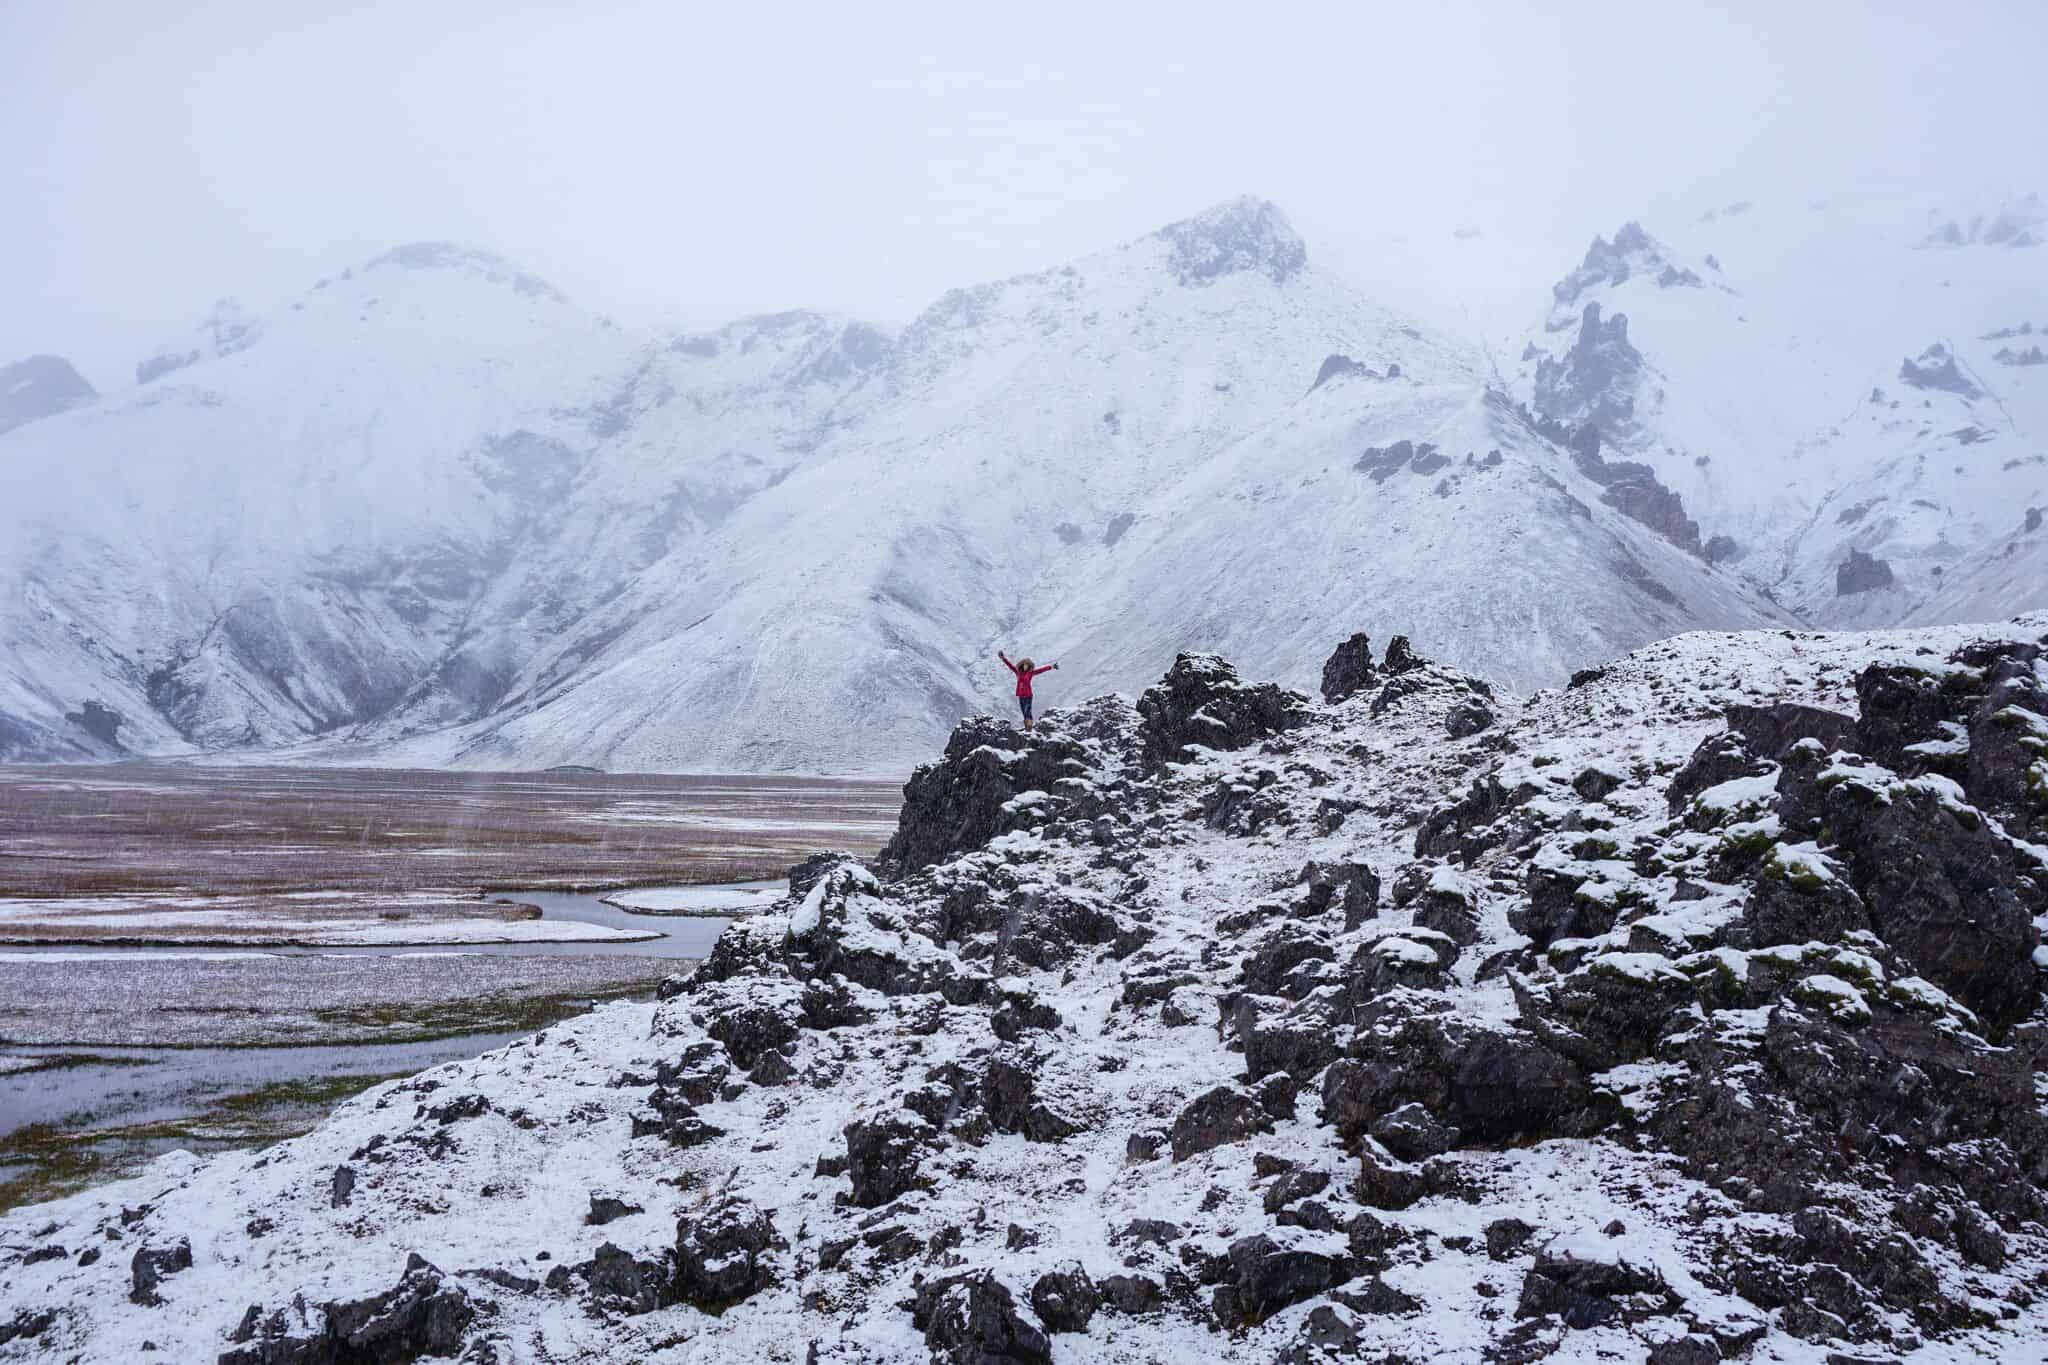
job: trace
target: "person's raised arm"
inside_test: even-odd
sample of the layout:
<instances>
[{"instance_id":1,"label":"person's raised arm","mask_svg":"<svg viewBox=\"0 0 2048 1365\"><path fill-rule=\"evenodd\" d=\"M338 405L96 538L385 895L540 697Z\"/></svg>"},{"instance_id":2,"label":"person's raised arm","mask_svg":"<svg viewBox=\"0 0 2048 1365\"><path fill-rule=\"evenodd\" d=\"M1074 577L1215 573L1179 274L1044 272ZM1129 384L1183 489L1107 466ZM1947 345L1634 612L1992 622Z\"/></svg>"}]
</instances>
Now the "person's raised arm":
<instances>
[{"instance_id":1,"label":"person's raised arm","mask_svg":"<svg viewBox=\"0 0 2048 1365\"><path fill-rule=\"evenodd\" d=\"M998 657L1001 662L1014 673L1017 669L1016 665L1010 661L1005 653L999 650Z\"/></svg>"}]
</instances>

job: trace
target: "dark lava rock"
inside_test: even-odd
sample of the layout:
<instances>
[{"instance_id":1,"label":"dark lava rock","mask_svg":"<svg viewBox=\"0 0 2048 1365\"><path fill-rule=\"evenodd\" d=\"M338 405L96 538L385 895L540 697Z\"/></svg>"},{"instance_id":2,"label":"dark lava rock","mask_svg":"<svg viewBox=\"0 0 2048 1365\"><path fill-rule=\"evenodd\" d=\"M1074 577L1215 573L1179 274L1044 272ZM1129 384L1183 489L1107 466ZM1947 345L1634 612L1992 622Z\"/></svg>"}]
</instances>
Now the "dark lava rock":
<instances>
[{"instance_id":1,"label":"dark lava rock","mask_svg":"<svg viewBox=\"0 0 2048 1365\"><path fill-rule=\"evenodd\" d=\"M1321 1293L1351 1278L1356 1272L1348 1258L1283 1245L1267 1234L1256 1234L1233 1241L1228 1252L1228 1280L1215 1293L1211 1304L1219 1321L1231 1327L1253 1326L1281 1309Z\"/></svg>"},{"instance_id":2,"label":"dark lava rock","mask_svg":"<svg viewBox=\"0 0 2048 1365\"><path fill-rule=\"evenodd\" d=\"M1533 1226L1518 1218L1506 1217L1488 1224L1484 1230L1487 1253L1490 1259L1497 1262L1509 1260L1521 1254L1536 1231Z\"/></svg>"},{"instance_id":3,"label":"dark lava rock","mask_svg":"<svg viewBox=\"0 0 2048 1365\"><path fill-rule=\"evenodd\" d=\"M1126 1315L1139 1315L1157 1310L1164 1303L1164 1291L1159 1281L1150 1276L1137 1274L1119 1274L1104 1277L1097 1285L1105 1304Z\"/></svg>"},{"instance_id":4,"label":"dark lava rock","mask_svg":"<svg viewBox=\"0 0 2048 1365\"><path fill-rule=\"evenodd\" d=\"M675 1255L675 1293L680 1300L707 1311L718 1311L749 1297L776 1282L771 1253L785 1246L767 1215L742 1200L728 1198L697 1217L685 1217L678 1222Z\"/></svg>"},{"instance_id":5,"label":"dark lava rock","mask_svg":"<svg viewBox=\"0 0 2048 1365\"><path fill-rule=\"evenodd\" d=\"M1770 765L1756 757L1740 734L1730 731L1708 736L1698 745L1686 763L1673 778L1667 789L1667 807L1674 815L1682 810L1692 798L1711 787L1743 777L1763 775Z\"/></svg>"},{"instance_id":6,"label":"dark lava rock","mask_svg":"<svg viewBox=\"0 0 2048 1365\"><path fill-rule=\"evenodd\" d=\"M992 1060L981 1078L980 1098L985 1113L998 1131L1019 1134L1034 1142L1058 1142L1077 1133L1079 1128L1056 1114L1035 1098L1035 1078L1026 1068L1006 1059Z\"/></svg>"},{"instance_id":7,"label":"dark lava rock","mask_svg":"<svg viewBox=\"0 0 2048 1365\"><path fill-rule=\"evenodd\" d=\"M1375 684L1377 679L1369 638L1365 633L1357 633L1338 645L1323 666L1321 678L1321 693L1325 703L1336 704Z\"/></svg>"},{"instance_id":8,"label":"dark lava rock","mask_svg":"<svg viewBox=\"0 0 2048 1365\"><path fill-rule=\"evenodd\" d=\"M1391 675L1403 674L1426 666L1430 661L1416 653L1405 635L1395 635L1389 644L1383 662L1384 671Z\"/></svg>"},{"instance_id":9,"label":"dark lava rock","mask_svg":"<svg viewBox=\"0 0 2048 1365\"><path fill-rule=\"evenodd\" d=\"M1647 1312L1674 1312L1681 1302L1654 1267L1638 1267L1622 1259L1589 1259L1572 1252L1542 1249L1525 1280L1515 1314L1519 1319L1555 1313L1571 1328L1591 1328L1622 1319L1629 1309L1620 1299L1641 1295L1656 1302Z\"/></svg>"},{"instance_id":10,"label":"dark lava rock","mask_svg":"<svg viewBox=\"0 0 2048 1365\"><path fill-rule=\"evenodd\" d=\"M1030 1291L1030 1303L1046 1330L1053 1333L1084 1332L1101 1305L1101 1297L1091 1279L1077 1264L1047 1272L1039 1277Z\"/></svg>"},{"instance_id":11,"label":"dark lava rock","mask_svg":"<svg viewBox=\"0 0 2048 1365\"><path fill-rule=\"evenodd\" d=\"M799 1037L798 1024L788 1011L769 1003L736 1003L718 1011L706 1029L710 1036L723 1044L735 1065L742 1070L751 1070L767 1051L784 1049Z\"/></svg>"},{"instance_id":12,"label":"dark lava rock","mask_svg":"<svg viewBox=\"0 0 2048 1365\"><path fill-rule=\"evenodd\" d=\"M1003 807L1017 795L1029 790L1053 791L1060 780L1071 775L1070 762L1086 764L1088 756L1080 744L1040 727L1027 743L1010 723L983 716L965 720L954 729L940 761L918 767L906 785L897 830L882 853L878 864L899 873L911 872L983 845L1006 828L1009 817Z\"/></svg>"},{"instance_id":13,"label":"dark lava rock","mask_svg":"<svg viewBox=\"0 0 2048 1365\"><path fill-rule=\"evenodd\" d=\"M919 1166L926 1146L935 1134L931 1126L912 1115L901 1111L872 1120L850 1124L845 1130L848 1152L848 1173L852 1182L850 1201L859 1207L881 1207L917 1186L920 1178Z\"/></svg>"},{"instance_id":14,"label":"dark lava rock","mask_svg":"<svg viewBox=\"0 0 2048 1365\"><path fill-rule=\"evenodd\" d=\"M643 1212L643 1206L610 1196L593 1193L589 1197L589 1209L585 1220L588 1225L602 1226L618 1219Z\"/></svg>"},{"instance_id":15,"label":"dark lava rock","mask_svg":"<svg viewBox=\"0 0 2048 1365\"><path fill-rule=\"evenodd\" d=\"M1368 1129L1369 1134L1396 1156L1407 1161L1416 1161L1443 1154L1456 1146L1459 1136L1456 1130L1442 1123L1420 1104L1411 1102L1379 1118Z\"/></svg>"},{"instance_id":16,"label":"dark lava rock","mask_svg":"<svg viewBox=\"0 0 2048 1365\"><path fill-rule=\"evenodd\" d=\"M1731 705L1726 714L1730 729L1742 737L1752 755L1776 760L1787 749L1804 739L1815 739L1825 750L1854 750L1857 746L1857 723L1853 718L1826 709L1794 703L1778 703L1767 705Z\"/></svg>"},{"instance_id":17,"label":"dark lava rock","mask_svg":"<svg viewBox=\"0 0 2048 1365\"><path fill-rule=\"evenodd\" d=\"M1301 725L1307 720L1306 698L1270 683L1246 684L1240 680L1234 667L1214 654L1180 654L1161 682L1145 692L1136 705L1142 720L1142 758L1147 768L1182 759L1189 745L1219 750L1235 750Z\"/></svg>"},{"instance_id":18,"label":"dark lava rock","mask_svg":"<svg viewBox=\"0 0 2048 1365\"><path fill-rule=\"evenodd\" d=\"M1219 1146L1245 1140L1255 1135L1272 1131L1273 1121L1259 1099L1233 1087L1219 1086L1196 1098L1177 1117L1172 1127L1171 1140L1173 1160L1179 1162Z\"/></svg>"},{"instance_id":19,"label":"dark lava rock","mask_svg":"<svg viewBox=\"0 0 2048 1365\"><path fill-rule=\"evenodd\" d=\"M789 896L798 900L805 898L821 879L840 866L849 863L858 864L862 861L857 854L843 850L815 853L788 869Z\"/></svg>"},{"instance_id":20,"label":"dark lava rock","mask_svg":"<svg viewBox=\"0 0 2048 1365\"><path fill-rule=\"evenodd\" d=\"M194 1264L188 1239L181 1238L169 1247L145 1247L135 1253L131 1262L131 1302L144 1305L155 1305L162 1302L157 1290L164 1279L190 1268Z\"/></svg>"},{"instance_id":21,"label":"dark lava rock","mask_svg":"<svg viewBox=\"0 0 2048 1365\"><path fill-rule=\"evenodd\" d=\"M933 1359L960 1365L1050 1365L1053 1356L1045 1333L1018 1310L1013 1293L992 1271L980 1270L942 1277L918 1288L912 1307L913 1323L922 1329Z\"/></svg>"},{"instance_id":22,"label":"dark lava rock","mask_svg":"<svg viewBox=\"0 0 2048 1365\"><path fill-rule=\"evenodd\" d=\"M1479 937L1480 919L1479 910L1469 891L1453 881L1434 877L1416 898L1413 919L1415 925L1444 935L1463 948L1476 943Z\"/></svg>"},{"instance_id":23,"label":"dark lava rock","mask_svg":"<svg viewBox=\"0 0 2048 1365\"><path fill-rule=\"evenodd\" d=\"M1788 800L1795 806L1818 806L1877 933L1920 973L1948 990L1997 1029L2018 1021L2033 1011L2040 997L2039 971L2030 959L2040 940L2033 916L2048 908L2037 883L2019 876L2012 849L1973 809L1956 804L1940 791L1919 783L1898 783L1881 774L1843 776L1841 770L1830 770L1818 795L1795 793ZM1781 774L1780 791L1807 779L1788 766Z\"/></svg>"},{"instance_id":24,"label":"dark lava rock","mask_svg":"<svg viewBox=\"0 0 2048 1365\"><path fill-rule=\"evenodd\" d=\"M356 1173L352 1167L343 1164L337 1166L332 1175L330 1185L330 1207L338 1208L347 1206L351 1202L353 1190L356 1182Z\"/></svg>"},{"instance_id":25,"label":"dark lava rock","mask_svg":"<svg viewBox=\"0 0 2048 1365\"><path fill-rule=\"evenodd\" d=\"M1448 736L1453 739L1465 739L1491 728L1495 721L1494 713L1480 701L1468 699L1457 704L1447 713L1445 722Z\"/></svg>"},{"instance_id":26,"label":"dark lava rock","mask_svg":"<svg viewBox=\"0 0 2048 1365\"><path fill-rule=\"evenodd\" d=\"M290 1335L284 1310L275 1311L251 1332L255 1339L219 1355L217 1365L407 1365L423 1357L454 1357L477 1312L459 1288L443 1285L441 1273L417 1254L410 1256L399 1281L391 1290L359 1300L328 1302L322 1327L310 1336Z\"/></svg>"},{"instance_id":27,"label":"dark lava rock","mask_svg":"<svg viewBox=\"0 0 2048 1365\"><path fill-rule=\"evenodd\" d=\"M1852 932L1870 930L1870 917L1862 900L1846 882L1768 860L1759 869L1757 880L1742 909L1750 948L1811 942L1837 943Z\"/></svg>"},{"instance_id":28,"label":"dark lava rock","mask_svg":"<svg viewBox=\"0 0 2048 1365\"><path fill-rule=\"evenodd\" d=\"M655 1311L671 1303L669 1267L664 1262L644 1261L607 1241L597 1249L590 1261L574 1268L572 1273L584 1279L594 1306L632 1316ZM558 1280L551 1279L551 1283L565 1283L567 1275Z\"/></svg>"}]
</instances>

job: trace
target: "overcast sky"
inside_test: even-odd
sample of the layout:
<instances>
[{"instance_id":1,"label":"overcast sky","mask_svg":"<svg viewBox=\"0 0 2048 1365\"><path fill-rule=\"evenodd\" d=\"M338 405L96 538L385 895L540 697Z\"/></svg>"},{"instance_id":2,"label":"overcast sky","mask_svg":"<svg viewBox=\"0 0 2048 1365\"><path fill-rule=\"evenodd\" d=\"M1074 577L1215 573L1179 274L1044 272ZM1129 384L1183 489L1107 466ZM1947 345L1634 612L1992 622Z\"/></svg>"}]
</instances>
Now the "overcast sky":
<instances>
[{"instance_id":1,"label":"overcast sky","mask_svg":"<svg viewBox=\"0 0 2048 1365\"><path fill-rule=\"evenodd\" d=\"M2037 0L1576 3L1206 3L843 4L476 0L0 0L0 362L35 350L69 354L103 388L131 382L133 361L230 293L261 311L334 270L406 240L455 239L501 251L620 320L701 326L746 313L807 305L900 322L947 287L1061 262L1248 190L1278 201L1321 259L1362 280L1453 304L1526 270L1532 312L1594 231L1736 199L1867 186L2048 187L2048 6ZM1462 227L1486 246L1468 284L1435 253Z\"/></svg>"}]
</instances>

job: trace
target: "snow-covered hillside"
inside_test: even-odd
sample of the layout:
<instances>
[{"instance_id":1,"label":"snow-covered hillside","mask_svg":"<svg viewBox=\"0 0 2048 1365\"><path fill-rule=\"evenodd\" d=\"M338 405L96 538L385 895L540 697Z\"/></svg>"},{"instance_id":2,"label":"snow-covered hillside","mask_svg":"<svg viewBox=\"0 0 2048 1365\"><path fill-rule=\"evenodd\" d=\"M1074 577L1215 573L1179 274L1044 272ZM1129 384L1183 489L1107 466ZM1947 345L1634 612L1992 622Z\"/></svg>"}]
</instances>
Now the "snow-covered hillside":
<instances>
[{"instance_id":1,"label":"snow-covered hillside","mask_svg":"<svg viewBox=\"0 0 2048 1365\"><path fill-rule=\"evenodd\" d=\"M225 300L195 332L152 351L131 387L0 435L0 735L0 758L211 752L350 762L721 770L898 771L966 714L1008 704L997 647L1062 661L1061 694L1139 686L1162 651L1222 648L1263 673L1306 682L1333 630L1412 623L1423 648L1515 688L1558 683L1588 660L1680 631L1821 619L1878 622L2001 615L2039 601L2048 461L2039 448L2047 370L2029 359L2048 301L2028 312L2032 201L1883 236L1872 213L1772 221L1762 208L1696 225L1697 259L1631 228L1565 281L1517 376L1498 375L1480 350L1390 311L1323 268L1273 205L1243 198L1070 265L949 293L903 329L797 311L673 337L629 335L498 258L446 245L403 246L261 317Z\"/></svg>"},{"instance_id":2,"label":"snow-covered hillside","mask_svg":"<svg viewBox=\"0 0 2048 1365\"><path fill-rule=\"evenodd\" d=\"M1730 204L1687 224L1625 225L1555 287L1548 317L1522 348L1517 390L1542 414L1568 423L1597 422L1609 451L1649 466L1697 522L1712 559L1736 566L1810 621L1873 624L1981 618L2042 602L2040 512L2048 512L2048 368L2033 351L2048 314L2048 204L2031 195L1961 210L1879 195L1801 204ZM2018 555L2037 569L2031 578L2007 561Z\"/></svg>"},{"instance_id":3,"label":"snow-covered hillside","mask_svg":"<svg viewBox=\"0 0 2048 1365\"><path fill-rule=\"evenodd\" d=\"M695 974L482 1056L370 1089L312 1132L258 1153L164 1157L139 1178L0 1218L0 1360L218 1360L221 1365L339 1365L343 1362L1055 1362L1778 1362L2039 1360L2048 1349L2048 1128L2042 938L2048 899L2048 615L1984 631L1690 634L1636 651L1566 689L1517 700L1408 650L1352 638L1329 659L1323 703L1239 676L1215 656L1185 655L1136 703L1110 696L1051 714L1034 735L978 717L912 778L897 835L874 868L824 853L793 869L789 898L728 930Z\"/></svg>"}]
</instances>

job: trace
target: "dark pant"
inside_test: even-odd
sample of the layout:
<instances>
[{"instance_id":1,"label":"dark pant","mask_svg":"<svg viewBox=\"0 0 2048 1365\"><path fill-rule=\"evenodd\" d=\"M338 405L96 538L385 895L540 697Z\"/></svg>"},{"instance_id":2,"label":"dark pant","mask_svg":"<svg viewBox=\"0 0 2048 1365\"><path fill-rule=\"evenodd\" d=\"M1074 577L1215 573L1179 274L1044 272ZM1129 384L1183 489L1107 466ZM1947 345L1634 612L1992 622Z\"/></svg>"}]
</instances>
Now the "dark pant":
<instances>
[{"instance_id":1,"label":"dark pant","mask_svg":"<svg viewBox=\"0 0 2048 1365\"><path fill-rule=\"evenodd\" d=\"M1026 694L1018 695L1017 699L1022 716L1027 722L1033 720L1033 696Z\"/></svg>"}]
</instances>

